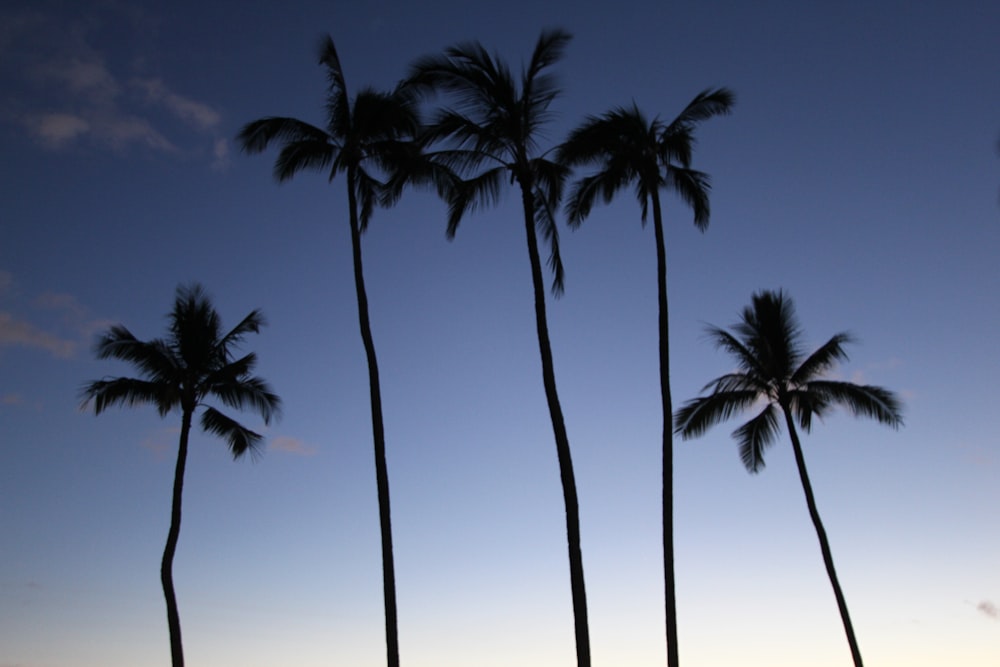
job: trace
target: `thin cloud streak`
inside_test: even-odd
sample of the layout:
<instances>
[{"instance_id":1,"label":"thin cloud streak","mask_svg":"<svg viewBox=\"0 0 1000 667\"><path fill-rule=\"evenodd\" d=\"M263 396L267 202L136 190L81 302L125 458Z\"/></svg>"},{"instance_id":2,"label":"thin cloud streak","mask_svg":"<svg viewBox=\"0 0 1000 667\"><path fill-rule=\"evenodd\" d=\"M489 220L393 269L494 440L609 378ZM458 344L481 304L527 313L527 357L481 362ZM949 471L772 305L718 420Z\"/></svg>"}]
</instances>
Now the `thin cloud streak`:
<instances>
[{"instance_id":1,"label":"thin cloud streak","mask_svg":"<svg viewBox=\"0 0 1000 667\"><path fill-rule=\"evenodd\" d=\"M314 456L318 451L316 447L309 445L298 439L287 436L276 436L270 440L269 449L272 450L302 456Z\"/></svg>"}]
</instances>

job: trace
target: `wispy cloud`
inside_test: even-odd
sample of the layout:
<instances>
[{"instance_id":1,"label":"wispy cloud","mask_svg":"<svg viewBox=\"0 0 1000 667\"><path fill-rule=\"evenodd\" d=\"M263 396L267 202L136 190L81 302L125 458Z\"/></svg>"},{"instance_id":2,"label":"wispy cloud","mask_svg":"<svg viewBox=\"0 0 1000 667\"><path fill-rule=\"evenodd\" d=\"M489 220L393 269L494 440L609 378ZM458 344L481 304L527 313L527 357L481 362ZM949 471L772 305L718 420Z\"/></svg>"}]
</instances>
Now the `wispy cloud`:
<instances>
[{"instance_id":1,"label":"wispy cloud","mask_svg":"<svg viewBox=\"0 0 1000 667\"><path fill-rule=\"evenodd\" d=\"M104 43L100 29L111 31L117 23L136 19L113 4L91 15L71 21L39 12L0 12L0 67L16 85L5 93L7 100L0 112L1 120L20 125L46 150L61 150L76 146L91 147L122 153L137 148L170 155L203 155L216 170L229 164L219 149L221 113L210 104L179 91L163 76L145 71L141 63L150 61L143 53L121 54L93 46Z\"/></svg>"},{"instance_id":2,"label":"wispy cloud","mask_svg":"<svg viewBox=\"0 0 1000 667\"><path fill-rule=\"evenodd\" d=\"M95 332L107 326L108 322L94 318L72 295L47 292L41 294L25 303L16 293L13 277L8 272L0 271L0 294L17 310L0 310L0 349L7 347L20 347L45 351L55 358L64 359L73 357L88 341Z\"/></svg>"},{"instance_id":3,"label":"wispy cloud","mask_svg":"<svg viewBox=\"0 0 1000 667\"><path fill-rule=\"evenodd\" d=\"M988 600L983 600L977 605L976 609L983 614L988 617L995 620L1000 620L1000 609L992 602Z\"/></svg>"},{"instance_id":4,"label":"wispy cloud","mask_svg":"<svg viewBox=\"0 0 1000 667\"><path fill-rule=\"evenodd\" d=\"M276 436L270 440L269 447L270 450L303 456L313 456L318 452L317 448L293 437L285 436Z\"/></svg>"},{"instance_id":5,"label":"wispy cloud","mask_svg":"<svg viewBox=\"0 0 1000 667\"><path fill-rule=\"evenodd\" d=\"M9 313L0 311L0 347L13 346L19 346L44 350L59 358L68 358L73 356L77 349L79 342L62 338L52 333L45 331L26 321L17 319Z\"/></svg>"}]
</instances>

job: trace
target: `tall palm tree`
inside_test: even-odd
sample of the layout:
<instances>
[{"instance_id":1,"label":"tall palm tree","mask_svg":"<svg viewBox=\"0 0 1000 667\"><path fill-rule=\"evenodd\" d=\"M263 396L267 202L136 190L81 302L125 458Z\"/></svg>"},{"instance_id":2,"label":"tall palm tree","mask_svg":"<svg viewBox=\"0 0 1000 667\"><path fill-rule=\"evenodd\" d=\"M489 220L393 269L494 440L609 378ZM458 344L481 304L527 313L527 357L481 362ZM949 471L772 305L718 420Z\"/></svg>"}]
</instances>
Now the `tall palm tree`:
<instances>
[{"instance_id":1,"label":"tall palm tree","mask_svg":"<svg viewBox=\"0 0 1000 667\"><path fill-rule=\"evenodd\" d=\"M631 185L641 206L641 221L645 224L650 204L652 208L657 264L659 331L659 366L663 422L662 437L662 507L667 655L669 667L679 665L673 542L673 461L672 408L669 381L669 340L666 259L660 189L674 190L693 208L695 225L703 231L709 223L709 176L690 167L696 123L714 116L728 113L735 102L733 92L722 88L702 92L692 100L679 116L668 124L655 117L650 122L636 106L615 109L599 117L590 117L570 135L559 151L559 160L568 165L598 165L598 171L579 179L573 186L566 206L570 225L577 228L589 214L597 197L609 203L621 189Z\"/></svg>"},{"instance_id":2,"label":"tall palm tree","mask_svg":"<svg viewBox=\"0 0 1000 667\"><path fill-rule=\"evenodd\" d=\"M420 146L412 140L421 127L411 89L401 87L387 93L364 87L353 98L349 96L341 64L332 39L328 35L320 44L319 62L325 68L328 80L325 127L319 127L291 117L268 117L246 124L237 137L244 150L251 154L260 153L276 142L282 146L274 167L275 178L282 183L303 170L327 170L330 182L343 173L348 197L348 215L361 337L367 358L381 538L387 653L388 667L399 667L397 610L389 492L382 404L377 358L372 335L362 262L361 235L366 229L375 205L390 206L398 197L405 182L427 182L432 172L417 169Z\"/></svg>"},{"instance_id":3,"label":"tall palm tree","mask_svg":"<svg viewBox=\"0 0 1000 667\"><path fill-rule=\"evenodd\" d=\"M170 526L161 564L161 581L166 602L171 654L173 667L183 667L184 662L178 609L174 589L172 567L181 525L182 494L189 438L194 413L201 407L201 429L225 440L234 458L238 459L248 452L254 457L259 453L262 437L204 402L213 397L230 408L254 410L267 423L280 412L280 401L265 381L250 374L257 363L254 352L235 358L234 351L248 333L258 333L265 320L259 310L254 310L229 332L224 332L220 318L200 285L178 288L174 305L169 317L167 338L140 341L123 325L112 326L96 343L95 352L99 359L113 358L130 363L138 369L141 378L117 377L90 382L82 389L83 407L93 404L96 415L115 405L131 407L138 404L154 404L162 417L178 408L181 414L181 429L174 477Z\"/></svg>"},{"instance_id":4,"label":"tall palm tree","mask_svg":"<svg viewBox=\"0 0 1000 667\"><path fill-rule=\"evenodd\" d=\"M419 92L437 91L447 96L453 106L439 110L428 131L428 138L445 142L448 147L435 153L436 159L467 179L449 191L448 237L452 239L466 210L497 202L505 182L517 183L520 193L533 288L536 323L544 388L554 435L564 498L578 667L590 667L589 635L580 533L578 500L569 442L556 385L546 314L545 288L536 233L540 233L549 244L548 264L553 272L553 292L558 295L564 287L555 216L568 170L538 149L541 128L550 116L549 107L559 91L548 69L560 59L571 36L560 29L541 33L529 62L517 80L504 60L489 54L479 42L462 43L447 49L444 54L424 57L414 63L408 83Z\"/></svg>"},{"instance_id":5,"label":"tall palm tree","mask_svg":"<svg viewBox=\"0 0 1000 667\"><path fill-rule=\"evenodd\" d=\"M733 327L735 334L716 327L709 327L708 334L715 344L735 357L738 370L715 379L704 387L712 393L689 401L675 414L676 431L685 438L698 437L711 426L737 413L764 402L762 412L734 431L743 463L752 474L764 468L763 453L779 433L781 416L788 431L811 519L818 537L827 573L834 591L855 666L862 667L862 659L844 595L838 580L828 539L819 515L795 424L808 433L814 417L823 418L835 405L846 407L856 416L870 417L895 429L902 425L901 404L893 393L881 387L821 379L837 362L848 359L843 346L854 339L847 333L838 333L806 358L802 350L801 333L791 299L782 292L763 291L753 296L752 305L743 310L741 321Z\"/></svg>"}]
</instances>

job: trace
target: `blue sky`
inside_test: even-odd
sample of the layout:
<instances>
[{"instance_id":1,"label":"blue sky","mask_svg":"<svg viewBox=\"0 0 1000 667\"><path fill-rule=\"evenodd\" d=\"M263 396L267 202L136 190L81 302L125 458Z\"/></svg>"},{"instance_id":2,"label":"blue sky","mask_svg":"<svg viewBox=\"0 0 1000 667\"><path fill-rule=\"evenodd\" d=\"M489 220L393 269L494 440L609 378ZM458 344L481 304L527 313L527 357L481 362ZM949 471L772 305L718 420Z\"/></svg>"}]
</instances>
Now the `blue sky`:
<instances>
[{"instance_id":1,"label":"blue sky","mask_svg":"<svg viewBox=\"0 0 1000 667\"><path fill-rule=\"evenodd\" d=\"M667 199L673 393L678 404L730 366L702 337L704 323L730 325L755 290L782 287L793 295L810 344L846 329L860 338L838 376L893 388L906 400L906 427L896 432L836 413L805 439L807 463L867 665L992 667L1000 657L1000 590L995 392L1000 190L1000 81L997 70L1000 11L991 3L847 2L820 8L797 2L611 3L592 8L578 3L335 2L276 9L269 3L7 3L0 14L0 222L0 667L117 667L170 664L158 567L166 532L178 421L141 408L94 417L77 409L81 383L130 369L94 360L89 350L96 333L119 321L145 339L160 335L177 284L205 283L227 323L261 307L271 324L249 343L286 406L262 461L232 463L222 444L199 435L192 444L175 576L189 666L384 665L381 580L366 371L356 318L343 187L307 173L280 187L270 179L273 155L245 157L232 142L243 123L271 114L321 122L324 82L314 45L328 31L337 43L350 88L395 84L413 58L476 38L517 66L544 27L562 26L575 36L557 70L564 89L547 137L554 145L586 115L631 102L669 120L701 89L725 84L739 95L734 114L702 125L694 164L713 176L711 226L703 235L679 201ZM402 660L407 667L510 664L575 665L561 492L539 370L528 269L516 198L466 219L453 242L444 239L444 207L427 193L408 193L396 209L377 212L364 241L365 267L383 385L396 550ZM653 238L627 195L562 236L567 292L548 304L556 372L577 470L594 664L664 664L659 501L659 415ZM736 422L676 446L676 530L680 653L685 667L844 665L850 658L787 443L780 439L759 476L746 474L729 434Z\"/></svg>"}]
</instances>

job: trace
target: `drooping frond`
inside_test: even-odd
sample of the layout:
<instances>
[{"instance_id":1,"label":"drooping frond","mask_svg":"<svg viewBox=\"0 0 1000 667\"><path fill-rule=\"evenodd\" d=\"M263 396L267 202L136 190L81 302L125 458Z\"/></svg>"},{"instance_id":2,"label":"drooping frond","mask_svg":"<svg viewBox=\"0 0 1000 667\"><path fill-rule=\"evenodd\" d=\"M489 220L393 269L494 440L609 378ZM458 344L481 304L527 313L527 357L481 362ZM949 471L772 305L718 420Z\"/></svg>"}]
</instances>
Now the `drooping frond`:
<instances>
[{"instance_id":1,"label":"drooping frond","mask_svg":"<svg viewBox=\"0 0 1000 667\"><path fill-rule=\"evenodd\" d=\"M721 328L709 325L706 329L706 337L717 347L735 357L739 368L748 374L762 379L768 376L753 350L748 347L729 332Z\"/></svg>"},{"instance_id":2,"label":"drooping frond","mask_svg":"<svg viewBox=\"0 0 1000 667\"><path fill-rule=\"evenodd\" d=\"M564 291L564 270L559 249L558 229L555 217L561 197L561 192L567 170L564 166L554 162L538 159L533 162L535 180L534 205L536 226L549 247L548 265L553 273L552 293L558 296Z\"/></svg>"},{"instance_id":3,"label":"drooping frond","mask_svg":"<svg viewBox=\"0 0 1000 667\"><path fill-rule=\"evenodd\" d=\"M201 425L204 430L225 440L234 459L238 459L248 452L255 461L261 454L260 449L263 437L215 409L208 406L201 414Z\"/></svg>"},{"instance_id":4,"label":"drooping frond","mask_svg":"<svg viewBox=\"0 0 1000 667\"><path fill-rule=\"evenodd\" d=\"M486 171L474 177L460 182L450 190L448 201L449 208L446 234L449 239L453 238L466 211L473 211L480 207L495 205L499 200L505 181L508 172L502 165Z\"/></svg>"},{"instance_id":5,"label":"drooping frond","mask_svg":"<svg viewBox=\"0 0 1000 667\"><path fill-rule=\"evenodd\" d=\"M106 408L114 406L133 407L146 404L155 406L162 417L166 414L177 404L178 397L171 386L159 382L129 378L114 378L90 382L83 387L80 393L82 410L93 404L95 414L101 414Z\"/></svg>"},{"instance_id":6,"label":"drooping frond","mask_svg":"<svg viewBox=\"0 0 1000 667\"><path fill-rule=\"evenodd\" d=\"M673 168L667 171L665 182L670 189L677 193L680 197L693 211L695 226L702 231L708 228L710 214L709 193L711 188L709 174L692 169L678 168Z\"/></svg>"},{"instance_id":7,"label":"drooping frond","mask_svg":"<svg viewBox=\"0 0 1000 667\"><path fill-rule=\"evenodd\" d=\"M259 309L255 309L245 317L234 327L219 340L218 346L226 351L227 358L231 352L230 348L238 346L243 342L247 334L252 333L256 334L260 332L261 328L266 325L266 319L263 314Z\"/></svg>"},{"instance_id":8,"label":"drooping frond","mask_svg":"<svg viewBox=\"0 0 1000 667\"><path fill-rule=\"evenodd\" d=\"M136 366L143 376L152 379L172 379L176 374L178 363L169 347L163 340L139 341L128 329L121 325L115 325L98 338L94 346L95 355L99 359L107 359L111 358L127 362Z\"/></svg>"},{"instance_id":9,"label":"drooping frond","mask_svg":"<svg viewBox=\"0 0 1000 667\"><path fill-rule=\"evenodd\" d=\"M267 117L246 124L236 137L243 151L249 154L256 154L264 151L274 142L285 144L324 144L330 141L330 136L327 132L308 123L290 117Z\"/></svg>"},{"instance_id":10,"label":"drooping frond","mask_svg":"<svg viewBox=\"0 0 1000 667\"><path fill-rule=\"evenodd\" d=\"M755 473L760 471L765 465L763 454L766 447L772 444L776 436L779 425L779 409L771 402L758 415L741 426L732 433L738 444L741 459L749 472Z\"/></svg>"},{"instance_id":11,"label":"drooping frond","mask_svg":"<svg viewBox=\"0 0 1000 667\"><path fill-rule=\"evenodd\" d=\"M843 406L857 416L872 418L883 424L896 428L903 424L901 403L893 392L878 386L860 385L848 382L821 380L813 380L804 385L804 390L822 397L831 403Z\"/></svg>"},{"instance_id":12,"label":"drooping frond","mask_svg":"<svg viewBox=\"0 0 1000 667\"><path fill-rule=\"evenodd\" d=\"M700 436L712 426L727 420L736 414L750 407L758 400L759 395L756 391L744 390L733 390L731 391L717 391L706 396L700 397L688 401L674 414L674 432L681 435L684 439L688 439Z\"/></svg>"}]
</instances>

